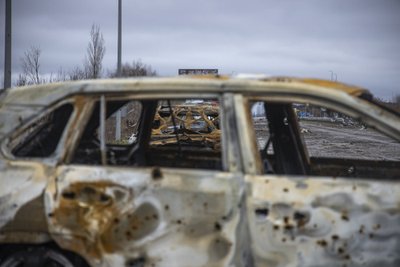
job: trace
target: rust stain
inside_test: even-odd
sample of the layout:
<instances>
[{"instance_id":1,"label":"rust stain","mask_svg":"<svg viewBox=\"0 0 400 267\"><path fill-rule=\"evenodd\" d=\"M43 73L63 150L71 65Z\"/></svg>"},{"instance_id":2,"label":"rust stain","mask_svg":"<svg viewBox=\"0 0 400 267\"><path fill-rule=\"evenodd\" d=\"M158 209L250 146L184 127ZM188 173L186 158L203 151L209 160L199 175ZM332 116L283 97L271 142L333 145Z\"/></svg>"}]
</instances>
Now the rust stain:
<instances>
[{"instance_id":1,"label":"rust stain","mask_svg":"<svg viewBox=\"0 0 400 267\"><path fill-rule=\"evenodd\" d=\"M102 258L105 253L114 253L123 249L127 242L134 240L138 240L146 236L155 230L159 226L160 217L155 207L149 203L144 203L133 209L128 211L122 212L122 207L128 202L132 201L133 197L130 193L130 190L110 182L79 182L70 185L62 191L59 201L59 206L54 211L51 219L55 225L60 225L69 230L83 242L88 256L98 259ZM72 247L73 250L79 251L79 247Z\"/></svg>"},{"instance_id":2,"label":"rust stain","mask_svg":"<svg viewBox=\"0 0 400 267\"><path fill-rule=\"evenodd\" d=\"M369 94L371 93L367 90L363 88L332 81L317 79L298 79L298 81L303 83L329 88L336 89L347 93L348 94L355 96L359 96L363 94Z\"/></svg>"}]
</instances>

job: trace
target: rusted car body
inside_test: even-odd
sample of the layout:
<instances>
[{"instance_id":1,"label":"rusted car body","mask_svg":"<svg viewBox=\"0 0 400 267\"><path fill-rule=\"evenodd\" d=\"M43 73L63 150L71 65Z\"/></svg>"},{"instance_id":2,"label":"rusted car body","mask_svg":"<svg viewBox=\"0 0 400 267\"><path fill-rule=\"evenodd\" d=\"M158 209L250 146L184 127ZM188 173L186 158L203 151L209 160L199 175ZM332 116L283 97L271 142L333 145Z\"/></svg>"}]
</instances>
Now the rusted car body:
<instances>
[{"instance_id":1,"label":"rusted car body","mask_svg":"<svg viewBox=\"0 0 400 267\"><path fill-rule=\"evenodd\" d=\"M309 156L292 106L292 102L319 104L359 119L393 139L393 146L398 146L400 139L400 116L371 103L368 91L334 82L307 79L279 78L248 80L215 76L211 77L159 78L124 80L97 80L45 85L11 89L1 95L0 106L0 266L39 266L46 260L58 266L394 266L400 266L400 161L386 160L316 160ZM116 110L132 99L141 105L136 142L124 146L107 144L105 120ZM265 104L270 137L262 148L258 148L250 106L253 100ZM182 100L199 99L216 101L219 105L191 104ZM270 144L273 148L273 154L268 153ZM170 101L182 101L172 106Z\"/></svg>"}]
</instances>

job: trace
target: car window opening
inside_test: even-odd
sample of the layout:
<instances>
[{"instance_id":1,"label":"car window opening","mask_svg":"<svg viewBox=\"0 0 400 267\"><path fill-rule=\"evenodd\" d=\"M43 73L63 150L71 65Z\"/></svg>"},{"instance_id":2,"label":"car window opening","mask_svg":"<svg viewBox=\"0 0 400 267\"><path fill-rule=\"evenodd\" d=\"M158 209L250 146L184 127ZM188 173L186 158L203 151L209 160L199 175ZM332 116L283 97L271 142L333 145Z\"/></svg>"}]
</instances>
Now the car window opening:
<instances>
[{"instance_id":1,"label":"car window opening","mask_svg":"<svg viewBox=\"0 0 400 267\"><path fill-rule=\"evenodd\" d=\"M12 154L17 157L23 157L42 158L51 156L55 151L71 115L73 110L73 105L68 103L57 108L53 111L42 116L31 124L16 136L11 138L10 146Z\"/></svg>"},{"instance_id":2,"label":"car window opening","mask_svg":"<svg viewBox=\"0 0 400 267\"><path fill-rule=\"evenodd\" d=\"M251 102L251 111L257 144L260 157L263 163L264 173L288 174L326 176L332 176L370 178L383 176L389 178L398 178L398 171L400 167L400 143L373 129L363 122L341 113L324 107L309 104L285 103Z\"/></svg>"},{"instance_id":3,"label":"car window opening","mask_svg":"<svg viewBox=\"0 0 400 267\"><path fill-rule=\"evenodd\" d=\"M193 99L171 100L158 100L108 101L106 102L105 138L107 165L146 166L210 169L222 170L221 154L221 131L219 127L219 102L214 99ZM100 104L96 103L93 113L86 126L71 163L101 165L100 132L100 124L99 120ZM121 133L117 133L119 127Z\"/></svg>"}]
</instances>

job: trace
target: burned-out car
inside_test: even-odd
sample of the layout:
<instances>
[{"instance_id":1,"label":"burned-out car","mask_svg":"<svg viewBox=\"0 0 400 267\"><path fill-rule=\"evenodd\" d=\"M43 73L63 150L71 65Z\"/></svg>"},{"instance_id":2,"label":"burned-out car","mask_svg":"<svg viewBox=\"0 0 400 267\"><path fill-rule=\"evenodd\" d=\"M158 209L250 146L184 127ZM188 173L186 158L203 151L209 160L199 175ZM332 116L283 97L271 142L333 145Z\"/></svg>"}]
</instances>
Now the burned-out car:
<instances>
[{"instance_id":1,"label":"burned-out car","mask_svg":"<svg viewBox=\"0 0 400 267\"><path fill-rule=\"evenodd\" d=\"M246 79L207 76L193 77L82 81L11 89L0 95L0 266L400 266L400 116L395 112L375 104L367 90L330 81L288 78Z\"/></svg>"}]
</instances>

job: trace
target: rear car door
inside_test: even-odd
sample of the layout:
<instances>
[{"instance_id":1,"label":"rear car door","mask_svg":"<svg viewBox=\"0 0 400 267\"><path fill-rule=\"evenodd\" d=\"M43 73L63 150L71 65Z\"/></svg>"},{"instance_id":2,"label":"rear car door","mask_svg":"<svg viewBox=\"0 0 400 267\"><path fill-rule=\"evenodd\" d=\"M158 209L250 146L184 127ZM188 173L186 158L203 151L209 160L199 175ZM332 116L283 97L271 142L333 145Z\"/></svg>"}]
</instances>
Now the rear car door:
<instances>
[{"instance_id":1,"label":"rear car door","mask_svg":"<svg viewBox=\"0 0 400 267\"><path fill-rule=\"evenodd\" d=\"M353 105L346 105L346 101L337 104L330 99L323 100L305 96L294 101L288 97L248 96L236 95L238 122L244 160L243 164L248 174L245 179L248 186L247 196L248 218L255 266L398 266L400 262L399 252L400 248L400 154L400 136L387 131L391 138L375 132L373 128L382 129L398 129L399 118L382 110L378 112L382 119L368 117L363 110L372 108L361 101L348 100ZM368 123L358 120L365 119Z\"/></svg>"}]
</instances>

